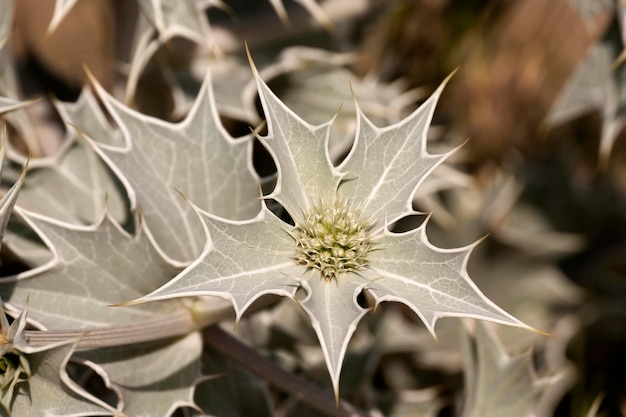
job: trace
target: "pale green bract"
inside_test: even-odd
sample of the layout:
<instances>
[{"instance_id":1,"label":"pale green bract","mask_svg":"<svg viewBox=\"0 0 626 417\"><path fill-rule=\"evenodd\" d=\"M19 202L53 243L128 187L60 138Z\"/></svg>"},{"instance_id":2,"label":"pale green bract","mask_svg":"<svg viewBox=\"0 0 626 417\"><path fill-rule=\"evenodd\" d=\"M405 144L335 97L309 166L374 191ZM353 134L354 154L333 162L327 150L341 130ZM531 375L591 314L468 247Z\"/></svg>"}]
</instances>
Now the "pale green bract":
<instances>
[{"instance_id":1,"label":"pale green bract","mask_svg":"<svg viewBox=\"0 0 626 417\"><path fill-rule=\"evenodd\" d=\"M365 289L377 302L392 301L404 303L418 315L432 335L437 319L448 316L476 318L518 327L529 328L487 299L469 278L466 265L474 245L457 249L440 249L428 242L424 225L404 233L392 233L387 225L414 212L411 203L415 190L429 174L451 154L431 155L426 150L426 133L445 82L412 114L396 124L383 128L375 127L357 107L357 134L349 155L338 167L333 166L328 155L328 141L332 121L318 126L306 123L278 99L255 71L256 82L267 121L268 135L260 139L275 159L278 169L276 190L267 197L277 200L289 213L295 222L293 226L281 220L264 205L255 219L240 221L223 219L194 206L209 239L200 257L166 285L131 303L135 303L189 296L208 295L220 296L231 301L239 318L254 301L265 294L276 294L295 298L297 288L305 289L306 297L298 301L310 318L323 350L336 395L341 367L348 343L358 323L368 310L357 303L357 296ZM318 248L310 240L319 239Z\"/></svg>"}]
</instances>

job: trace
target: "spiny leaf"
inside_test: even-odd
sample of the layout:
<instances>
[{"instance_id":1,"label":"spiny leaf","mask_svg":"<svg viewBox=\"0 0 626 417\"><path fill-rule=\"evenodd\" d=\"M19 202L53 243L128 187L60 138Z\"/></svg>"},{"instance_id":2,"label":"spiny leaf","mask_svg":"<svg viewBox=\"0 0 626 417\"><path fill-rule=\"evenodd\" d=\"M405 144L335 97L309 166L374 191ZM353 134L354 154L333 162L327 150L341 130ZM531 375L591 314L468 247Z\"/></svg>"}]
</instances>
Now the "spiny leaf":
<instances>
[{"instance_id":1,"label":"spiny leaf","mask_svg":"<svg viewBox=\"0 0 626 417\"><path fill-rule=\"evenodd\" d=\"M74 345L70 342L66 344L28 355L28 360L33 373L27 382L18 387L17 395L11 406L11 416L46 417L52 415L69 417L115 415L119 415L112 407L88 394L69 378L65 369L74 349Z\"/></svg>"},{"instance_id":2,"label":"spiny leaf","mask_svg":"<svg viewBox=\"0 0 626 417\"><path fill-rule=\"evenodd\" d=\"M140 0L139 3L145 15L157 31L160 41L164 42L175 36L181 36L202 44L209 43L210 36L208 28L208 22L204 16L205 8L214 7L230 11L229 5L221 0ZM296 0L322 25L328 29L332 29L332 24L322 9L315 0ZM288 23L287 14L282 4L282 0L268 0L283 22Z\"/></svg>"},{"instance_id":3,"label":"spiny leaf","mask_svg":"<svg viewBox=\"0 0 626 417\"><path fill-rule=\"evenodd\" d=\"M425 227L402 234L393 234L386 229L388 222L412 213L410 202L416 188L446 155L432 156L425 151L425 136L440 89L407 119L383 129L375 127L362 116L353 149L345 162L335 169L328 158L327 143L330 124L315 126L308 124L284 105L257 75L257 83L268 125L268 136L260 139L270 150L278 165L278 184L271 196L281 202L294 220L295 227L280 221L266 209L256 218L245 222L223 219L197 211L212 241L199 258L168 284L136 302L204 294L218 295L232 301L239 315L253 300L266 293L293 296L297 284L308 292L302 304L312 322L322 346L336 394L341 366L349 340L365 310L357 304L356 297L364 288L372 293L378 302L389 300L405 303L419 315L432 333L437 318L448 316L473 317L520 327L529 328L490 302L469 279L465 266L472 247L450 250L437 249L426 240Z\"/></svg>"},{"instance_id":4,"label":"spiny leaf","mask_svg":"<svg viewBox=\"0 0 626 417\"><path fill-rule=\"evenodd\" d=\"M502 346L493 332L488 329L483 323L477 321L475 338L473 342L468 335L465 339L464 347L465 369L465 401L462 417L502 416L513 417L526 417L534 415L534 410L544 388L552 383L554 378L539 378L534 372L532 351L528 351L522 355L511 357Z\"/></svg>"},{"instance_id":5,"label":"spiny leaf","mask_svg":"<svg viewBox=\"0 0 626 417\"><path fill-rule=\"evenodd\" d=\"M181 302L130 307L112 307L111 304L123 301L130 294L140 295L157 287L173 276L178 270L161 258L140 227L135 236L129 235L104 214L97 224L90 226L71 225L41 215L20 211L27 225L33 228L53 253L54 257L48 264L15 276L5 278L0 290L15 305L24 305L28 299L32 306L34 320L45 327L52 329L77 329L126 324L164 317L164 321L174 310L187 309ZM179 405L192 405L193 392L198 374L201 346L200 336L195 333L177 341L171 340L123 348L95 350L83 355L106 371L106 377L120 394L129 416L143 415L168 416Z\"/></svg>"},{"instance_id":6,"label":"spiny leaf","mask_svg":"<svg viewBox=\"0 0 626 417\"><path fill-rule=\"evenodd\" d=\"M107 124L92 94L86 88L75 103L55 103L67 127L67 134L62 148L54 156L35 160L31 164L31 169L26 179L20 201L21 206L68 223L81 224L91 224L99 220L106 204L106 209L118 222L123 223L127 220L128 213L125 204L125 198L104 164L87 143L78 137L78 133L72 123L81 122L81 128L90 135L111 134L111 126Z\"/></svg>"},{"instance_id":7,"label":"spiny leaf","mask_svg":"<svg viewBox=\"0 0 626 417\"><path fill-rule=\"evenodd\" d=\"M260 71L263 78L271 86L273 80L280 77L282 86L280 98L288 107L310 123L316 124L323 123L336 116L331 127L329 150L332 161L336 161L348 151L353 141L356 128L355 120L357 112L354 96L359 97L359 106L370 117L373 122L387 124L396 122L402 118L401 114L406 114L408 105L413 103L417 96L417 91L406 91L401 81L388 84L379 82L371 77L359 78L346 67L355 61L355 55L333 53L325 50L305 47L290 47L282 51L278 60Z\"/></svg>"},{"instance_id":8,"label":"spiny leaf","mask_svg":"<svg viewBox=\"0 0 626 417\"><path fill-rule=\"evenodd\" d=\"M377 302L388 301L402 302L415 311L431 333L435 335L435 323L439 318L451 316L458 317L473 317L515 326L526 327L519 321L502 310L484 296L470 279L466 269L468 260L474 245L468 247L455 249L440 249L429 243L426 234L426 223L418 228L401 234L385 231L380 238L380 250L372 252L369 268L363 274L369 282L366 288L373 294Z\"/></svg>"},{"instance_id":9,"label":"spiny leaf","mask_svg":"<svg viewBox=\"0 0 626 417\"><path fill-rule=\"evenodd\" d=\"M161 259L144 234L139 231L136 236L130 236L107 216L102 216L98 223L90 226L81 226L64 223L44 216L20 210L21 216L46 244L53 253L53 259L40 267L14 276L3 278L0 293L13 305L24 306L29 298L31 318L50 329L74 329L126 323L151 318L165 313L176 306L156 308L113 308L108 305L123 301L131 294L141 295L161 285L179 271Z\"/></svg>"},{"instance_id":10,"label":"spiny leaf","mask_svg":"<svg viewBox=\"0 0 626 417\"><path fill-rule=\"evenodd\" d=\"M22 312L9 327L4 311L0 311L0 326L2 331L0 353L0 359L3 363L2 388L0 395L1 408L0 414L8 416L22 416L43 417L53 415L72 417L91 415L118 415L114 409L102 401L90 395L69 378L66 369L67 364L74 350L76 341L68 341L35 348L27 344L23 335L26 324L26 313ZM0 310L2 310L2 304L0 300Z\"/></svg>"},{"instance_id":11,"label":"spiny leaf","mask_svg":"<svg viewBox=\"0 0 626 417\"><path fill-rule=\"evenodd\" d=\"M249 306L262 295L272 293L292 297L299 286L297 278L302 269L293 263L293 241L289 236L289 226L264 207L257 217L249 221L236 222L232 221L225 222L221 219L197 209L206 233L210 240L201 256L174 279L148 296L140 298L138 301L173 298L188 295L216 295L230 300L233 304L238 319ZM207 281L207 277L214 278Z\"/></svg>"},{"instance_id":12,"label":"spiny leaf","mask_svg":"<svg viewBox=\"0 0 626 417\"><path fill-rule=\"evenodd\" d=\"M194 212L175 190L178 190L205 210L227 218L242 219L254 217L260 208L258 179L251 165L252 135L234 140L221 125L215 106L210 78L207 77L195 103L184 121L174 124L148 117L130 109L115 100L96 84L98 94L122 130L125 141L124 147L107 145L98 139L97 150L118 175L127 188L133 208L140 210L145 220L146 228L153 237L159 247L172 262L189 262L199 254L206 238Z\"/></svg>"},{"instance_id":13,"label":"spiny leaf","mask_svg":"<svg viewBox=\"0 0 626 417\"><path fill-rule=\"evenodd\" d=\"M157 31L160 41L164 42L175 36L182 36L200 43L204 43L207 37L208 27L208 23L204 17L202 4L207 1L187 0L140 0L139 3L143 12Z\"/></svg>"},{"instance_id":14,"label":"spiny leaf","mask_svg":"<svg viewBox=\"0 0 626 417\"><path fill-rule=\"evenodd\" d=\"M347 158L338 168L347 173L349 180L342 184L338 193L342 200L358 202L366 218L375 219L375 227L379 229L413 212L412 207L412 199L418 186L450 154L432 155L426 151L426 133L432 119L435 106L447 79L424 104L404 120L383 129L374 126L357 107L358 121L358 133L353 147Z\"/></svg>"},{"instance_id":15,"label":"spiny leaf","mask_svg":"<svg viewBox=\"0 0 626 417\"><path fill-rule=\"evenodd\" d=\"M601 167L606 167L615 140L626 122L625 114L626 88L626 65L622 63L614 68L614 64L624 49L617 19L613 19L603 38L589 51L586 57L569 80L546 119L549 124L559 124L578 116L594 110L599 111L602 121L599 155Z\"/></svg>"},{"instance_id":16,"label":"spiny leaf","mask_svg":"<svg viewBox=\"0 0 626 417\"><path fill-rule=\"evenodd\" d=\"M311 209L316 204L321 201L329 202L335 199L335 192L342 177L340 173L336 171L329 160L327 145L330 132L331 122L316 126L306 123L275 96L265 83L257 82L260 96L267 121L268 136L262 141L271 151L278 164L278 179L276 188L270 196L277 199L287 210L293 216L300 216ZM290 145L295 142L295 146Z\"/></svg>"}]
</instances>

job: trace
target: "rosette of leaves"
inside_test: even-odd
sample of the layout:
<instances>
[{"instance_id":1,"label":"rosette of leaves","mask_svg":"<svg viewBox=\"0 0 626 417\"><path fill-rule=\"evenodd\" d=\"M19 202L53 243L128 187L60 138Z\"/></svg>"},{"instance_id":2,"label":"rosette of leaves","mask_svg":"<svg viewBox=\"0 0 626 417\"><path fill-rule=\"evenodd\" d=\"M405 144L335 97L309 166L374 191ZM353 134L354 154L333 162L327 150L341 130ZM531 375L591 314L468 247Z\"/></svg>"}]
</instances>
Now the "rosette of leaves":
<instances>
[{"instance_id":1,"label":"rosette of leaves","mask_svg":"<svg viewBox=\"0 0 626 417\"><path fill-rule=\"evenodd\" d=\"M266 294L276 294L296 299L310 318L321 345L336 395L341 367L348 343L359 322L369 310L357 302L357 295L365 291L375 302L392 301L404 303L418 315L431 334L435 335L435 323L440 318L450 316L476 318L519 327L529 328L487 299L469 278L466 265L474 245L456 249L438 249L427 240L426 224L404 233L393 233L389 225L414 213L411 202L417 186L455 150L436 156L426 151L426 135L435 107L445 82L413 113L396 124L383 128L376 127L357 107L357 133L350 153L340 165L334 166L329 159L328 144L332 121L321 125L309 125L281 102L254 71L257 85L267 121L267 136L259 138L274 158L278 169L276 190L264 198L277 200L293 220L293 225L278 217L264 205L256 218L241 221L226 219L193 206L209 239L200 256L175 278L157 290L130 303L203 295L219 296L231 300L238 319L256 299ZM298 288L304 290L304 297L297 296Z\"/></svg>"}]
</instances>

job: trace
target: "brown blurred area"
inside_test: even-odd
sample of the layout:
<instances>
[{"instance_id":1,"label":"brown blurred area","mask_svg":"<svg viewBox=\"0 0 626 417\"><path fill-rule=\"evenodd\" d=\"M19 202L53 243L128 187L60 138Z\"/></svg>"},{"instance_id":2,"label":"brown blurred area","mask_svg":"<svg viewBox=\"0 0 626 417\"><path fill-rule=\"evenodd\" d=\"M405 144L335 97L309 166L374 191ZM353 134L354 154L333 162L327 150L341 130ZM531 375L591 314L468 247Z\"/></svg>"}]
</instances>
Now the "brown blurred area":
<instances>
[{"instance_id":1,"label":"brown blurred area","mask_svg":"<svg viewBox=\"0 0 626 417\"><path fill-rule=\"evenodd\" d=\"M114 14L115 2L108 0L81 0L76 3L54 33L47 33L54 9L55 0L21 0L16 2L14 34L13 35L13 50L18 64L25 64L32 60L58 82L65 84L69 88L79 90L83 85L85 77L83 66L87 67L106 88L110 88L113 80L115 57L115 21Z\"/></svg>"},{"instance_id":2,"label":"brown blurred area","mask_svg":"<svg viewBox=\"0 0 626 417\"><path fill-rule=\"evenodd\" d=\"M524 185L517 203L527 204L540 212L553 230L578 234L585 239L585 248L555 261L555 265L573 282L587 291L587 303L580 309L581 329L568 346L568 357L578 366L579 378L555 415L561 416L584 415L598 392L606 393L599 415L622 416L626 397L624 348L626 344L624 297L626 293L626 216L626 135L623 131L617 139L606 168L600 167L598 155L602 115L593 111L558 126L546 126L545 120L553 104L589 50L603 35L613 17L607 12L585 22L568 0L523 0L504 2L483 1L419 0L398 2L386 18L371 26L369 37L361 48L360 73L380 72L384 80L406 78L413 87L427 86L433 89L455 68L460 67L442 96L434 118L453 128L446 132L459 141L469 137L461 162L474 174L475 184L487 190L505 173Z\"/></svg>"},{"instance_id":3,"label":"brown blurred area","mask_svg":"<svg viewBox=\"0 0 626 417\"><path fill-rule=\"evenodd\" d=\"M593 22L584 22L569 0L526 0L510 2L429 0L399 3L382 25L375 28L363 48L362 69L377 67L386 78L408 77L414 86L436 85L456 67L460 68L442 98L439 113L445 114L457 128L471 139L466 147L472 163L498 162L513 147L532 153L545 144L536 140L542 133L542 122L555 99L589 48L601 35L609 16L600 16Z\"/></svg>"},{"instance_id":4,"label":"brown blurred area","mask_svg":"<svg viewBox=\"0 0 626 417\"><path fill-rule=\"evenodd\" d=\"M471 139L466 146L470 167L499 162L512 148L538 155L550 143L542 139L542 122L555 99L589 47L600 37L608 19L601 15L593 24L585 23L568 0L521 0L512 2L431 0L392 1L386 15L374 24L362 45L361 73L371 72L380 73L383 79L405 78L415 87L438 85L454 68L460 68L443 96L437 116L451 120L455 128ZM84 83L84 66L88 67L105 88L112 89L119 50L129 44L127 10L129 1L95 0L79 0L53 34L46 34L56 0L21 0L17 2L13 47L18 62L37 67L67 88L78 91ZM157 87L146 88L147 103L162 103L163 99L153 100ZM59 92L47 85L32 88L37 93ZM41 83L36 74L25 82ZM594 153L597 146L592 142L588 148ZM120 37L119 30L124 28L126 35ZM153 110L148 114L160 114L165 112Z\"/></svg>"}]
</instances>

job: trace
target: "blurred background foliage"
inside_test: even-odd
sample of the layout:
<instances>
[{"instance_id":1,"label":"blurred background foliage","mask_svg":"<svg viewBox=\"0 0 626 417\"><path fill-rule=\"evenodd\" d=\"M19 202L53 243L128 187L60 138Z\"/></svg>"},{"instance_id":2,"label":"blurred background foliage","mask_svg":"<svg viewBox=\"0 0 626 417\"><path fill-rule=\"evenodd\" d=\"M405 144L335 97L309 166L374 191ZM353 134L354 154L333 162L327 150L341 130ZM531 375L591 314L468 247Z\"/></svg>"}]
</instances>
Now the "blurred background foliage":
<instances>
[{"instance_id":1,"label":"blurred background foliage","mask_svg":"<svg viewBox=\"0 0 626 417\"><path fill-rule=\"evenodd\" d=\"M254 94L245 89L250 77L242 42L246 41L264 76L284 100L310 122L320 123L332 117L342 101L346 122L339 116L340 135L350 137L352 104L348 79L367 113L381 124L392 122L411 110L455 68L460 68L444 93L436 113L430 152L468 142L447 168L442 167L430 193L418 193L415 208L434 212L428 235L437 245L458 246L490 234L471 258L470 273L480 288L499 305L536 327L554 334L549 338L498 328L498 334L512 355L534 345L532 363L541 377L566 372L561 386L541 391L545 401L536 415L585 416L595 398L602 398L597 416L621 416L626 410L626 141L622 137L624 71L621 26L624 13L618 1L520 0L511 2L431 0L319 1L326 20L315 19L294 1L285 3L289 20L282 22L266 1L235 0L207 11L212 42L202 45L175 31L156 35L157 43L136 36L141 6L128 0L79 0L52 33L47 33L55 0L18 0L11 42L23 99L45 97L26 109L38 141L28 141L14 122L13 146L38 158L54 154L63 141L63 124L47 97L76 101L86 80L83 67L87 66L106 89L142 112L173 121L182 119L211 59L223 123L234 134L246 133L261 121ZM344 367L342 393L357 406L367 408L372 398L387 406L386 415L458 416L463 364L458 338L445 319L437 328L443 335L437 348L413 315L398 306L388 305L360 326ZM325 383L325 370L312 333L299 324L280 320L285 304L252 317L238 331L285 366ZM268 176L274 168L260 148L254 148L257 171ZM608 66L597 64L592 51L602 45L610 47ZM293 45L325 49L317 50L284 52ZM286 401L290 415L309 415ZM347 145L336 144L335 157L339 160ZM477 355L470 346L465 361ZM266 331L252 330L262 323Z\"/></svg>"}]
</instances>

